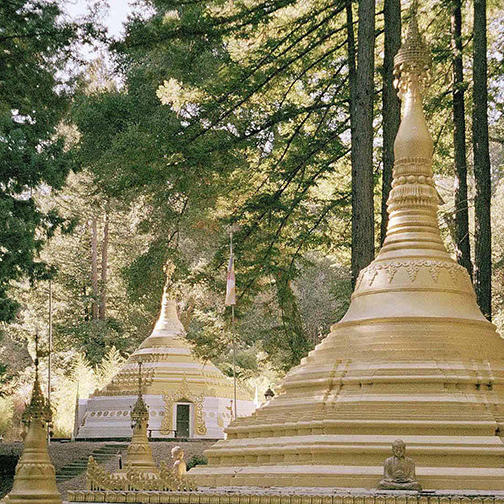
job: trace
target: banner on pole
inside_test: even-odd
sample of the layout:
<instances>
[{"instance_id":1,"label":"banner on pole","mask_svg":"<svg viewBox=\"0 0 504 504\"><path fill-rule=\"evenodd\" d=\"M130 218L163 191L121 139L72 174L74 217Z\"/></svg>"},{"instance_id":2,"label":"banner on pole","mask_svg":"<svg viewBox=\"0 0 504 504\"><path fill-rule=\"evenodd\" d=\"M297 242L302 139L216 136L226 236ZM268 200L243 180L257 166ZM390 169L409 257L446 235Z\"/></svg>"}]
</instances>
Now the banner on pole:
<instances>
[{"instance_id":1,"label":"banner on pole","mask_svg":"<svg viewBox=\"0 0 504 504\"><path fill-rule=\"evenodd\" d=\"M225 301L226 306L236 305L236 295L235 280L234 263L234 259L231 251L227 272L226 296Z\"/></svg>"}]
</instances>

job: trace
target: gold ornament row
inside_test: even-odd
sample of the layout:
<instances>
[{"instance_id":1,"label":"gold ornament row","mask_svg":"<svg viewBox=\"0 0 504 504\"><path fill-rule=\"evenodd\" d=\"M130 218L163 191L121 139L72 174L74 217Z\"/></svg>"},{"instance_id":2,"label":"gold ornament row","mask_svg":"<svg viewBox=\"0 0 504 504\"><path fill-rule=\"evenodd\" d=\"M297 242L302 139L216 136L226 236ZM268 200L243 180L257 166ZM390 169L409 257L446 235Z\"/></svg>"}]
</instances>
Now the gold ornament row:
<instances>
[{"instance_id":1,"label":"gold ornament row","mask_svg":"<svg viewBox=\"0 0 504 504\"><path fill-rule=\"evenodd\" d=\"M504 504L504 496L444 495L431 496L419 495L378 495L374 494L350 495L303 495L303 490L297 489L298 495L275 495L270 493L222 494L200 492L108 492L74 491L68 492L69 502L82 502L89 503L93 502L108 503L123 502L157 504Z\"/></svg>"},{"instance_id":2,"label":"gold ornament row","mask_svg":"<svg viewBox=\"0 0 504 504\"><path fill-rule=\"evenodd\" d=\"M140 472L134 468L126 467L126 471L120 474L114 474L109 472L102 466L96 462L91 455L89 458L86 476L86 483L89 491L98 493L101 491L123 491L127 492L148 491L190 490L191 486L187 483L174 477L171 470L164 461L160 463L158 474L149 473L145 474ZM122 502L120 501L111 501L114 502Z\"/></svg>"},{"instance_id":3,"label":"gold ornament row","mask_svg":"<svg viewBox=\"0 0 504 504\"><path fill-rule=\"evenodd\" d=\"M416 279L419 271L423 269L427 269L431 275L434 282L438 281L440 272L443 270L448 272L453 282L456 283L462 276L466 272L465 268L454 262L426 260L407 260L403 261L396 261L388 263L373 263L361 271L357 282L356 291L360 286L365 277L368 282L368 286L371 287L379 272L383 271L386 273L388 282L392 282L397 272L401 269L405 269L412 284Z\"/></svg>"}]
</instances>

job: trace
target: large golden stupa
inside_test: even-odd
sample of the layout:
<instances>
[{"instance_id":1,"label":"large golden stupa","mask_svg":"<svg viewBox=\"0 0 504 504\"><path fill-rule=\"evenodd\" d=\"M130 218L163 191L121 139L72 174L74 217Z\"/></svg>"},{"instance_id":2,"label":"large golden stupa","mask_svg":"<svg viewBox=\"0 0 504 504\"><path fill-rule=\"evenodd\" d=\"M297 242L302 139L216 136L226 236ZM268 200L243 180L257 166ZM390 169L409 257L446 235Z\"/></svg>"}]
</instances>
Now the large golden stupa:
<instances>
[{"instance_id":1,"label":"large golden stupa","mask_svg":"<svg viewBox=\"0 0 504 504\"><path fill-rule=\"evenodd\" d=\"M207 453L210 465L194 467L188 474L194 484L208 486L316 486L376 488L393 440L403 438L415 463L418 481L424 489L459 489L504 490L504 385L504 342L479 310L468 272L451 258L441 240L437 217L438 196L433 179L432 166L433 145L424 117L421 98L422 88L426 84L430 57L413 15L406 39L396 57L399 93L403 103L403 118L396 138L393 186L387 205L390 217L386 239L378 256L359 276L349 310L341 321L333 326L329 335L295 368L289 372L278 395L250 417L238 419L227 428L227 439L217 442Z\"/></svg>"}]
</instances>

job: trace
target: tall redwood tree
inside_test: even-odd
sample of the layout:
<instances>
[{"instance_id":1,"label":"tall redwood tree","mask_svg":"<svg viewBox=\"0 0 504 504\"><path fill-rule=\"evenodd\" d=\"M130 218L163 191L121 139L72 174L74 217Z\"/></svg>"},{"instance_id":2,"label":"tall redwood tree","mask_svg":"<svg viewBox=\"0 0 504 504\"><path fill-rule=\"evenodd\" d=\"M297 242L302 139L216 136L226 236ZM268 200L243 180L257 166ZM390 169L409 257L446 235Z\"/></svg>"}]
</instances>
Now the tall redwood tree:
<instances>
[{"instance_id":1,"label":"tall redwood tree","mask_svg":"<svg viewBox=\"0 0 504 504\"><path fill-rule=\"evenodd\" d=\"M381 220L380 232L381 244L384 240L388 223L387 202L391 187L394 158L394 143L400 123L400 101L394 86L394 57L401 45L401 7L400 0L384 0L384 49L383 72L383 98L382 102L383 132L383 149L382 160L383 164L382 183Z\"/></svg>"},{"instance_id":2,"label":"tall redwood tree","mask_svg":"<svg viewBox=\"0 0 504 504\"><path fill-rule=\"evenodd\" d=\"M491 320L491 275L492 271L491 258L491 224L490 220L491 188L488 125L487 58L486 13L486 0L474 0L474 20L473 87L473 119L472 124L475 188L475 251L474 282L478 303L485 316Z\"/></svg>"},{"instance_id":3,"label":"tall redwood tree","mask_svg":"<svg viewBox=\"0 0 504 504\"><path fill-rule=\"evenodd\" d=\"M463 74L462 14L461 0L452 0L451 31L453 74L453 87L452 91L453 101L453 118L454 128L453 132L454 150L455 180L455 241L457 261L466 268L472 279L473 269L470 252L467 177L465 118L465 101L464 96L465 86Z\"/></svg>"},{"instance_id":4,"label":"tall redwood tree","mask_svg":"<svg viewBox=\"0 0 504 504\"><path fill-rule=\"evenodd\" d=\"M358 42L357 46L356 85L351 86L351 129L352 193L352 282L355 284L359 271L368 265L374 258L374 235L373 168L373 116L374 82L375 15L375 0L360 0L358 10Z\"/></svg>"}]
</instances>

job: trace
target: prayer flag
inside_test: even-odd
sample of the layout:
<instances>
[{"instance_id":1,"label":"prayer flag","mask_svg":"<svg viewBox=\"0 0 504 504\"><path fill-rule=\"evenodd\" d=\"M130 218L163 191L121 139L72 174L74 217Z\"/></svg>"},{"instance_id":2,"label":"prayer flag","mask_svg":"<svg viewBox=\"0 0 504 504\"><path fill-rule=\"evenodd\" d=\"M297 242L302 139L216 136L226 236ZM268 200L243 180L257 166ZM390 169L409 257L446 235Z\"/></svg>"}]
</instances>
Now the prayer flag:
<instances>
[{"instance_id":1,"label":"prayer flag","mask_svg":"<svg viewBox=\"0 0 504 504\"><path fill-rule=\"evenodd\" d=\"M226 292L225 305L228 306L232 305L236 305L236 299L235 280L234 263L234 259L231 251L227 272L227 279Z\"/></svg>"}]
</instances>

